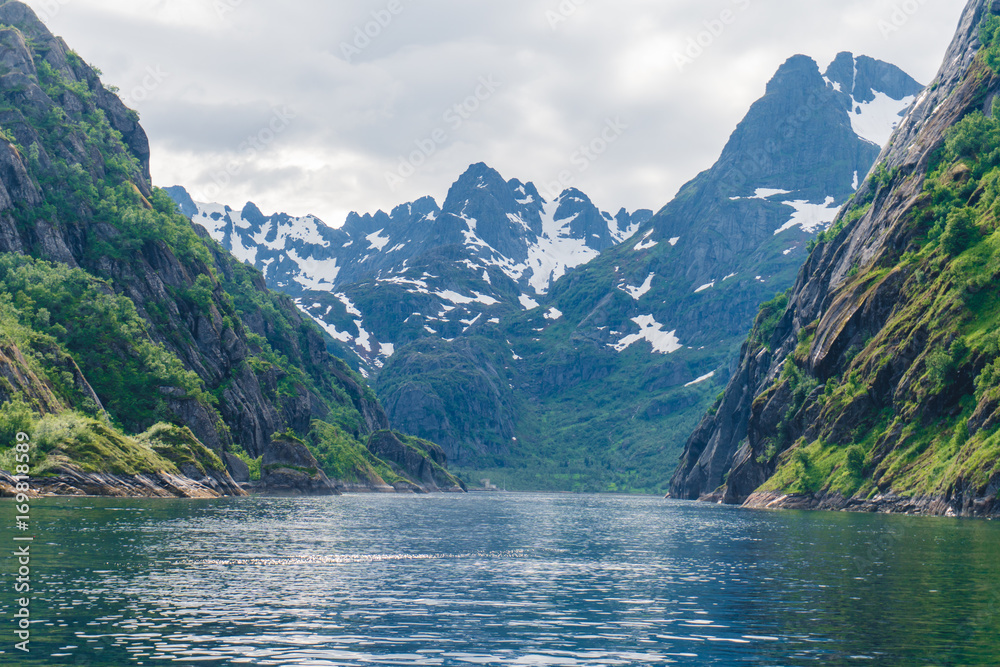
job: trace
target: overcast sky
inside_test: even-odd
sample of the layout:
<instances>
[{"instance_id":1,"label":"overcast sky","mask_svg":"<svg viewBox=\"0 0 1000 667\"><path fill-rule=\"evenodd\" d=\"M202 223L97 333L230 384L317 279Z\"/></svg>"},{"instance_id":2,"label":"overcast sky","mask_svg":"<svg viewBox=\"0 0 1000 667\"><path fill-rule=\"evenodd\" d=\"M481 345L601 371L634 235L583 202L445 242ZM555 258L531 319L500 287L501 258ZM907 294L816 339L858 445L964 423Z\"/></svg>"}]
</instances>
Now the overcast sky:
<instances>
[{"instance_id":1,"label":"overcast sky","mask_svg":"<svg viewBox=\"0 0 1000 667\"><path fill-rule=\"evenodd\" d=\"M339 227L348 211L375 212L428 194L442 202L450 184L473 162L484 161L510 178L555 185L561 174L608 210L662 207L682 184L713 163L734 128L782 61L799 52L813 57L823 68L843 50L891 61L925 84L936 74L966 0L276 0L26 0L59 36L104 73L104 83L118 86L126 103L139 111L152 145L152 173L156 185L184 184L196 198L240 206L252 199L266 212L312 213ZM603 136L603 154L584 157L577 149Z\"/></svg>"}]
</instances>

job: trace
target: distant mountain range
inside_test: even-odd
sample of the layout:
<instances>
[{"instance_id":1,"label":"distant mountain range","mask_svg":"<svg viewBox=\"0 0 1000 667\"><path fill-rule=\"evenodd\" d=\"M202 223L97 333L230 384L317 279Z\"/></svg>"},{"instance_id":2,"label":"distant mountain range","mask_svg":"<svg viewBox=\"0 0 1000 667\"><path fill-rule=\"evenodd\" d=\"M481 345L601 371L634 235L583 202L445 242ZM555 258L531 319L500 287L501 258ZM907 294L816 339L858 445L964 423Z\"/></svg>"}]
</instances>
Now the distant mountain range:
<instances>
[{"instance_id":1,"label":"distant mountain range","mask_svg":"<svg viewBox=\"0 0 1000 667\"><path fill-rule=\"evenodd\" d=\"M341 346L357 353L359 368L371 376L392 420L410 432L440 443L459 466L509 474L513 483L532 488L665 490L682 445L727 378L760 303L790 286L812 239L825 230L868 173L891 132L922 87L897 67L869 58L841 52L823 74L812 59L798 55L784 63L732 135L716 165L689 182L661 212L602 213L579 190L568 190L553 202L545 201L532 184L506 180L484 164L473 165L452 187L441 209L428 197L375 215L351 215L341 229L331 229L316 219L263 215L250 203L239 214L223 205L194 203L180 187L169 190L184 212L239 258L262 269L270 286L288 293Z\"/></svg>"},{"instance_id":2,"label":"distant mountain range","mask_svg":"<svg viewBox=\"0 0 1000 667\"><path fill-rule=\"evenodd\" d=\"M378 369L398 346L429 335L455 339L476 323L528 307L565 273L628 238L652 216L652 211L607 213L600 211L582 191L569 189L552 201L545 201L533 184L507 180L483 163L471 166L452 186L442 207L430 196L396 207L391 213L351 214L341 228L332 228L313 216L294 218L284 214L266 216L251 202L238 212L221 204L194 202L182 187L167 188L184 212L238 258L262 270L269 286L287 293L335 339L357 355L360 370L367 375ZM391 294L398 306L400 298L414 307L406 312L383 313L378 301Z\"/></svg>"}]
</instances>

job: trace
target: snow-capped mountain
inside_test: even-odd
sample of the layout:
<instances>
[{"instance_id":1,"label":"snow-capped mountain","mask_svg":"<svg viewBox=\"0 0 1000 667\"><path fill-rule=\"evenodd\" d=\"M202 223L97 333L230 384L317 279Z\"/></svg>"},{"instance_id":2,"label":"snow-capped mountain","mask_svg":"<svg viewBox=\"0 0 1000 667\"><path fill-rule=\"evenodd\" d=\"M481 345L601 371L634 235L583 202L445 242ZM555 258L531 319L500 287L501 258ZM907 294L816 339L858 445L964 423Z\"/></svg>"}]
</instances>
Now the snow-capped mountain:
<instances>
[{"instance_id":1,"label":"snow-capped mountain","mask_svg":"<svg viewBox=\"0 0 1000 667\"><path fill-rule=\"evenodd\" d=\"M364 373L379 368L397 346L425 336L452 338L500 314L529 307L561 276L631 236L653 211L607 213L599 210L584 193L571 188L552 201L546 201L531 183L505 179L483 163L471 166L451 188L442 207L430 196L397 207L389 213L350 214L342 228L333 228L313 216L297 218L282 214L266 216L251 202L238 211L217 203L195 203L181 186L168 189L183 211L236 257L261 269L269 286L290 294L333 338L359 355ZM393 308L386 308L390 295Z\"/></svg>"},{"instance_id":2,"label":"snow-capped mountain","mask_svg":"<svg viewBox=\"0 0 1000 667\"><path fill-rule=\"evenodd\" d=\"M572 442L601 442L603 475L628 461L655 461L664 490L680 450L701 416L721 389L761 303L792 285L815 235L827 229L868 174L886 139L923 87L898 68L870 58L841 53L824 73L813 59L796 55L783 64L733 133L715 165L681 188L677 196L629 239L556 281L534 309L501 319L490 342L479 331L475 343L460 340L446 349L400 348L378 376L379 393L396 422L445 446L451 460L477 466L498 456L514 466ZM455 380L445 375L427 378L428 356L448 354L452 365L470 369L501 352L506 358L489 366L501 379L469 370L461 384L470 387L459 405L452 399ZM490 422L498 436L482 435L483 415L509 413L511 405L518 406L509 419ZM582 476L595 475L594 457L581 449L579 459L592 461L570 472ZM431 419L442 404L450 406L445 418Z\"/></svg>"}]
</instances>

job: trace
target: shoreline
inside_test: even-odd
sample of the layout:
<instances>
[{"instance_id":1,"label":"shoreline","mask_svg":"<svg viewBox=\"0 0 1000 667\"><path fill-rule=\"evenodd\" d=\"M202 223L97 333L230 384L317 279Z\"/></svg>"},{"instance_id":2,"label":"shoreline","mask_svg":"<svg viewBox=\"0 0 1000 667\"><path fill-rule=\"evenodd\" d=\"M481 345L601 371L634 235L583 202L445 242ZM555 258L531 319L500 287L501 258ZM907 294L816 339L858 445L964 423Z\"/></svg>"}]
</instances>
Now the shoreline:
<instances>
[{"instance_id":1,"label":"shoreline","mask_svg":"<svg viewBox=\"0 0 1000 667\"><path fill-rule=\"evenodd\" d=\"M209 476L197 480L190 477L164 472L129 475L116 475L108 473L90 473L64 467L59 469L58 474L44 477L31 477L23 482L28 484L29 490L25 495L31 498L62 497L157 498L177 498L202 499L245 496L249 495L227 475L215 477ZM0 470L0 497L12 498L18 494L17 487L19 480L9 472Z\"/></svg>"},{"instance_id":2,"label":"shoreline","mask_svg":"<svg viewBox=\"0 0 1000 667\"><path fill-rule=\"evenodd\" d=\"M352 494L390 495L395 494L406 495L440 493L465 493L460 488L446 489L423 487L407 483L377 487L355 483L337 483L322 492L278 486L273 487L257 482L236 482L227 474L210 475L200 479L164 472L129 475L117 475L109 473L90 473L62 466L56 475L41 477L31 477L26 481L30 490L24 494L31 498L101 498L158 499L209 499L256 496L265 497L313 497ZM16 497L18 480L12 473L0 469L0 498Z\"/></svg>"},{"instance_id":3,"label":"shoreline","mask_svg":"<svg viewBox=\"0 0 1000 667\"><path fill-rule=\"evenodd\" d=\"M827 511L957 518L975 518L992 520L1000 517L1000 497L961 496L924 496L904 497L889 493L876 495L870 498L845 497L840 494L783 494L775 492L758 492L748 497L740 506L749 509ZM703 498L707 502L713 502L713 496Z\"/></svg>"}]
</instances>

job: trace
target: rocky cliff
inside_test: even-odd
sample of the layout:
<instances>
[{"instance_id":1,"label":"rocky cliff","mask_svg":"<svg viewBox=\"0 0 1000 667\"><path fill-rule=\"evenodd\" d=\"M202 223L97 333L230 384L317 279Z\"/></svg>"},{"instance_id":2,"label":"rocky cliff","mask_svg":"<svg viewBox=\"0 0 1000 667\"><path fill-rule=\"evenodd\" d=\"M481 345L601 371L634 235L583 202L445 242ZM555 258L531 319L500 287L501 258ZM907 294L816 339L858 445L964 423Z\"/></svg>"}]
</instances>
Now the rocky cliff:
<instances>
[{"instance_id":1,"label":"rocky cliff","mask_svg":"<svg viewBox=\"0 0 1000 667\"><path fill-rule=\"evenodd\" d=\"M262 274L241 264L205 235L200 238L166 194L149 183L149 145L137 118L82 59L48 31L28 7L19 2L3 2L0 6L0 249L4 338L9 341L8 381L0 390L9 408L25 402L41 421L72 409L79 417L102 419L122 434L125 450L147 454L141 443L132 443L124 433L142 433L160 421L188 427L196 439L227 460L268 457L278 448L278 434L296 434L327 453L323 461L333 467L346 448L360 455L370 435L390 425L374 394L344 362L328 353L322 332L286 298L267 291ZM389 472L389 465L377 460L374 465ZM350 481L357 470L344 470ZM135 473L155 472L142 466Z\"/></svg>"},{"instance_id":2,"label":"rocky cliff","mask_svg":"<svg viewBox=\"0 0 1000 667\"><path fill-rule=\"evenodd\" d=\"M716 411L706 417L690 439L671 489L676 497L694 498L708 494L731 503L965 514L995 512L1000 468L998 452L996 300L997 177L1000 172L1000 132L993 102L1000 88L997 3L985 0L970 1L936 80L921 94L880 155L879 164L812 251L789 293L764 306Z\"/></svg>"}]
</instances>

